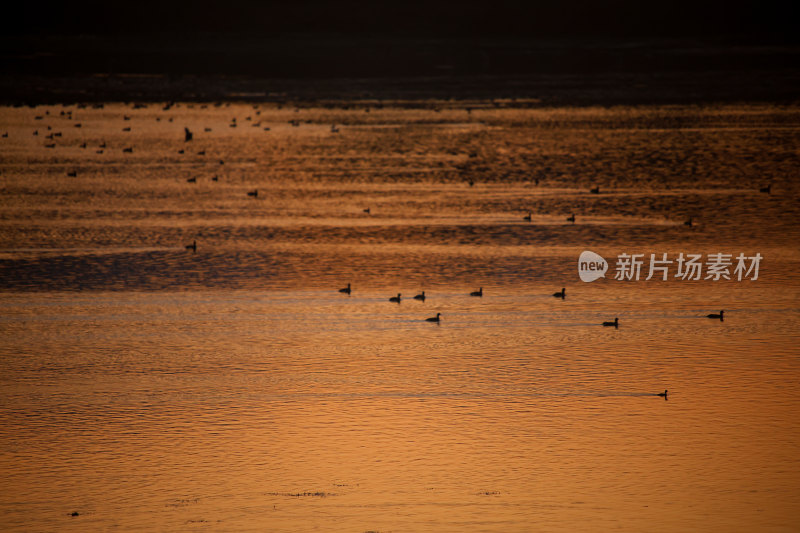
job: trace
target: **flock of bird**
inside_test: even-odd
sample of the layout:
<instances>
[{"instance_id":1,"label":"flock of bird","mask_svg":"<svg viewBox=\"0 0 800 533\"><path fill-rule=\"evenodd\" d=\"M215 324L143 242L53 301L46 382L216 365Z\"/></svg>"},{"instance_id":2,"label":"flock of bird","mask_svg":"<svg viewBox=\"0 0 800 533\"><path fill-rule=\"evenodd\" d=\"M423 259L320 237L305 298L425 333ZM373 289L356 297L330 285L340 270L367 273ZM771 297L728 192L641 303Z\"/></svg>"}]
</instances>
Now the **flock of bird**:
<instances>
[{"instance_id":1,"label":"flock of bird","mask_svg":"<svg viewBox=\"0 0 800 533\"><path fill-rule=\"evenodd\" d=\"M52 126L47 125L46 139L52 141L57 137L62 137L62 132L52 131ZM184 142L192 142L195 134L188 127L184 127ZM601 326L619 328L619 318L615 317L613 321L603 321ZM708 314L706 318L724 321L724 309L717 313ZM428 322L441 323L441 313L437 312L436 316L424 319ZM566 289L562 288L559 292L555 293L551 296L564 300L566 296ZM390 302L400 304L403 296L399 293L389 298ZM102 154L107 147L106 141L102 141L97 147L96 153ZM184 246L188 250L197 253L197 243L195 239L191 244ZM483 297L483 287L468 294L472 297ZM771 183L759 189L760 193L771 194ZM352 287L350 283L345 287L338 292L350 295L352 291ZM426 296L423 290L420 294L414 295L413 299L425 302ZM72 121L72 111L61 111L62 116ZM590 194L600 194L600 186L595 186L589 190ZM247 192L248 197L258 198L258 189ZM528 212L522 219L528 222L532 222L532 213ZM574 224L577 216L573 213L565 220ZM693 227L693 218L689 217L683 224L689 227ZM300 127L300 121L295 119L288 122L294 127ZM133 146L129 146L122 149L123 153L133 153ZM52 149L56 147L55 141L44 145L45 148ZM77 177L77 170L72 170L67 173L68 177ZM234 128L238 126L235 116L228 127ZM339 129L334 123L329 130L333 133L338 133ZM665 391L656 395L666 399L669 391ZM167 103L162 110L169 110L175 103ZM131 132L131 126L122 127L122 132ZM186 180L190 183L196 183L197 179L193 177ZM73 127L81 129L82 123L76 122ZM83 150L89 146L85 141L80 146ZM142 104L135 104L134 109L146 107ZM468 181L470 186L474 185L475 181L471 177ZM123 121L130 121L129 116L123 114ZM254 122L253 127L261 127L261 122ZM45 116L37 115L35 120L43 120ZM207 155L204 149L197 153L202 156ZM362 211L367 214L372 213L369 207ZM8 132L3 132L1 138L8 138ZM34 137L39 135L39 128L33 132ZM212 131L210 127L205 127L203 131L208 132ZM218 181L218 176L214 175L211 181ZM94 108L103 108L102 104L96 104ZM186 151L182 149L177 152L182 155ZM269 131L270 127L263 127L264 131ZM246 120L251 122L251 117L247 116ZM168 121L173 123L173 118L169 117ZM260 110L256 110L256 115L260 115ZM161 117L157 117L155 121L160 121ZM49 110L44 113L49 116ZM220 160L221 166L225 162Z\"/></svg>"},{"instance_id":2,"label":"flock of bird","mask_svg":"<svg viewBox=\"0 0 800 533\"><path fill-rule=\"evenodd\" d=\"M601 326L619 328L619 318L615 317L613 321L603 321ZM724 322L724 309L718 313L714 313L706 315L709 319L718 319ZM566 288L562 287L561 290L552 294L554 298L566 299ZM346 287L339 289L338 292L349 295L353 293L352 284L348 283ZM437 312L436 316L423 319L427 322L441 323L441 313ZM401 303L402 299L402 294L398 292L397 296L390 297L388 300L393 303ZM470 297L483 297L483 288L481 287L476 291L469 293ZM413 299L425 302L426 298L425 291L414 296ZM655 395L667 399L668 393L668 389L661 393Z\"/></svg>"},{"instance_id":3,"label":"flock of bird","mask_svg":"<svg viewBox=\"0 0 800 533\"><path fill-rule=\"evenodd\" d=\"M603 321L601 326L619 328L619 318L615 317L614 321ZM724 322L724 309L719 312L706 315L709 319L718 319ZM562 287L561 290L552 294L554 298L566 299L566 288ZM352 284L348 283L346 287L339 289L338 292L349 295L352 294ZM394 303L401 303L402 299L401 292L396 295L389 298L388 301ZM476 291L470 292L468 296L475 297L483 297L483 288L481 287ZM420 293L414 296L413 299L422 301L426 300L425 290ZM424 319L429 322L440 322L441 316L440 312L434 317ZM194 245L190 245L185 248L190 249Z\"/></svg>"}]
</instances>

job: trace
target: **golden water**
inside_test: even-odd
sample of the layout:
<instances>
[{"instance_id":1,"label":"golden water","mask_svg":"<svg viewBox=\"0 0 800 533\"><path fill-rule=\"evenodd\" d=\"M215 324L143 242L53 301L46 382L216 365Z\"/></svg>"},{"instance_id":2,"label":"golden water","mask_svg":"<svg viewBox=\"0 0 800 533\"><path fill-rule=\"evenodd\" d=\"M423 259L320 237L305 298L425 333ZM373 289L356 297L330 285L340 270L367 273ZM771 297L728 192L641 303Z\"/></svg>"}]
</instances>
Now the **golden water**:
<instances>
[{"instance_id":1,"label":"golden water","mask_svg":"<svg viewBox=\"0 0 800 533\"><path fill-rule=\"evenodd\" d=\"M799 299L800 112L772 106L527 109L434 102L425 108L395 105L341 108L179 104L169 109L112 104L100 109L57 106L0 110L0 205L0 511L3 531L794 531L800 522ZM760 253L764 258L757 281L616 281L613 262L620 253ZM584 249L598 252L613 263L606 279L584 284L577 276L577 257ZM620 329L599 326L619 316ZM725 309L724 322L704 317ZM184 126L194 131L194 141L184 142ZM423 320L440 312L440 325ZM565 286L566 300L551 297ZM425 289L424 303L410 298ZM352 295L337 292L351 282ZM757 192L771 182L771 195ZM400 305L387 299L402 292ZM483 298L468 296L482 286Z\"/></svg>"}]
</instances>

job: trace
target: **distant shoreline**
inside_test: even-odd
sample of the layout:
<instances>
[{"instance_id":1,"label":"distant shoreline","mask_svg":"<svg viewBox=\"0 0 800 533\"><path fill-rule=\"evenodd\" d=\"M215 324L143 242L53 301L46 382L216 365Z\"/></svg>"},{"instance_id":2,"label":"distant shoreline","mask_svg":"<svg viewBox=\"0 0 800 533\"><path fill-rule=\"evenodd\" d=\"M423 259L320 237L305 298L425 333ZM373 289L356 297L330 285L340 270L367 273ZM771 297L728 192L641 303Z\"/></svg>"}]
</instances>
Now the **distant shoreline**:
<instances>
[{"instance_id":1,"label":"distant shoreline","mask_svg":"<svg viewBox=\"0 0 800 533\"><path fill-rule=\"evenodd\" d=\"M556 106L746 103L797 104L800 84L800 45L729 45L688 41L631 42L422 39L323 37L295 35L255 39L227 35L188 39L178 35L142 38L130 36L50 36L0 39L0 105L25 105L69 103L186 101L312 102L361 99L422 101L431 99L458 100L524 99L533 105Z\"/></svg>"}]
</instances>

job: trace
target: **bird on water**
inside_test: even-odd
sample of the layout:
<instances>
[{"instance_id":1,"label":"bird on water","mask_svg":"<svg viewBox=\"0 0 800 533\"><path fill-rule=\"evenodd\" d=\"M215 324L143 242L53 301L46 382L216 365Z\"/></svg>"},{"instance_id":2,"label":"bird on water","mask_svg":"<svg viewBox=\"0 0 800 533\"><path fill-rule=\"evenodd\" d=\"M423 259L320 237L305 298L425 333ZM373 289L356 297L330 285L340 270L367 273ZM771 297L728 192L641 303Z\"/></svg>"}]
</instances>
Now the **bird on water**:
<instances>
[{"instance_id":1,"label":"bird on water","mask_svg":"<svg viewBox=\"0 0 800 533\"><path fill-rule=\"evenodd\" d=\"M185 142L191 141L193 138L193 134L187 127L184 128L185 132Z\"/></svg>"},{"instance_id":2,"label":"bird on water","mask_svg":"<svg viewBox=\"0 0 800 533\"><path fill-rule=\"evenodd\" d=\"M430 322L434 322L439 323L440 321L440 314L442 313L436 313L438 314L434 317L427 318L426 321Z\"/></svg>"},{"instance_id":3,"label":"bird on water","mask_svg":"<svg viewBox=\"0 0 800 533\"><path fill-rule=\"evenodd\" d=\"M603 326L608 327L613 327L618 328L618 318L614 318L616 319L612 322L608 321L602 323Z\"/></svg>"},{"instance_id":4,"label":"bird on water","mask_svg":"<svg viewBox=\"0 0 800 533\"><path fill-rule=\"evenodd\" d=\"M251 197L257 197L258 195L258 191L256 188L256 190L248 192L247 195Z\"/></svg>"},{"instance_id":5,"label":"bird on water","mask_svg":"<svg viewBox=\"0 0 800 533\"><path fill-rule=\"evenodd\" d=\"M574 212L571 216L566 219L568 221L574 224L575 222L575 217Z\"/></svg>"},{"instance_id":6,"label":"bird on water","mask_svg":"<svg viewBox=\"0 0 800 533\"><path fill-rule=\"evenodd\" d=\"M523 220L530 222L532 220L532 216L531 212L527 212L529 213L524 217L523 216Z\"/></svg>"},{"instance_id":7,"label":"bird on water","mask_svg":"<svg viewBox=\"0 0 800 533\"><path fill-rule=\"evenodd\" d=\"M401 295L399 292L396 297L392 297L388 300L391 302L395 302L399 304L401 301Z\"/></svg>"},{"instance_id":8,"label":"bird on water","mask_svg":"<svg viewBox=\"0 0 800 533\"><path fill-rule=\"evenodd\" d=\"M771 194L771 183L766 187L759 188L761 193Z\"/></svg>"},{"instance_id":9,"label":"bird on water","mask_svg":"<svg viewBox=\"0 0 800 533\"><path fill-rule=\"evenodd\" d=\"M414 296L413 299L418 300L425 301L426 298L425 293L423 290L421 293Z\"/></svg>"},{"instance_id":10,"label":"bird on water","mask_svg":"<svg viewBox=\"0 0 800 533\"><path fill-rule=\"evenodd\" d=\"M339 291L340 293L351 294L351 285L349 282L346 288L339 289Z\"/></svg>"},{"instance_id":11,"label":"bird on water","mask_svg":"<svg viewBox=\"0 0 800 533\"><path fill-rule=\"evenodd\" d=\"M658 393L657 396L662 397L666 398L664 399L666 400L668 396L668 390L666 390L662 393Z\"/></svg>"},{"instance_id":12,"label":"bird on water","mask_svg":"<svg viewBox=\"0 0 800 533\"><path fill-rule=\"evenodd\" d=\"M482 292L482 286L478 291L474 291L470 293L470 296L477 297L482 297L483 293Z\"/></svg>"},{"instance_id":13,"label":"bird on water","mask_svg":"<svg viewBox=\"0 0 800 533\"><path fill-rule=\"evenodd\" d=\"M715 313L709 314L708 313L707 318L714 319L718 319L721 321L725 320L724 319L724 310L721 310L719 314L713 314Z\"/></svg>"},{"instance_id":14,"label":"bird on water","mask_svg":"<svg viewBox=\"0 0 800 533\"><path fill-rule=\"evenodd\" d=\"M565 299L565 288L562 288L560 292L557 292L553 294L553 297L564 299Z\"/></svg>"},{"instance_id":15,"label":"bird on water","mask_svg":"<svg viewBox=\"0 0 800 533\"><path fill-rule=\"evenodd\" d=\"M197 246L196 241L195 239L191 245L187 245L186 244L185 249L190 250L192 250L195 254L197 250Z\"/></svg>"}]
</instances>

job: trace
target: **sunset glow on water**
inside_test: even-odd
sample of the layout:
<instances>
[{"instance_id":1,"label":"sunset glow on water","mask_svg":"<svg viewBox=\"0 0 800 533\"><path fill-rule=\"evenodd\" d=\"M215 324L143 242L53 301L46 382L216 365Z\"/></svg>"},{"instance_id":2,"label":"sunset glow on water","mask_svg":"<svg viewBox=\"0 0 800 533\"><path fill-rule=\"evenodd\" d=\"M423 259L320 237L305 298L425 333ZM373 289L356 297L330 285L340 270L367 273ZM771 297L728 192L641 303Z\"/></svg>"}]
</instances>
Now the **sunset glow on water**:
<instances>
[{"instance_id":1,"label":"sunset glow on water","mask_svg":"<svg viewBox=\"0 0 800 533\"><path fill-rule=\"evenodd\" d=\"M0 512L4 531L794 531L800 522L799 297L800 113L790 105L532 107L510 101L345 102L336 105L210 104L0 107L0 209ZM757 279L689 279L647 277L650 255L719 254L743 255L763 257ZM578 277L578 257L592 250L611 264L605 277L587 284ZM645 254L640 280L614 279L619 254ZM724 321L706 317L724 310ZM600 325L618 318L619 328Z\"/></svg>"}]
</instances>

